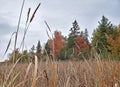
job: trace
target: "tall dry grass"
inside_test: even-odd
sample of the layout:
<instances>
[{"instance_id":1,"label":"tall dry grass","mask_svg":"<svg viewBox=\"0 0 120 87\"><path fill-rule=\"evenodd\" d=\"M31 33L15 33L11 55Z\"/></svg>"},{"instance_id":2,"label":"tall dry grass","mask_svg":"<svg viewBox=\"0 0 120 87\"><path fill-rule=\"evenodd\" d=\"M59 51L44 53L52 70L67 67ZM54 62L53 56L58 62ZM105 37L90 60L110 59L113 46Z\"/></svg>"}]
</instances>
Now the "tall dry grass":
<instances>
[{"instance_id":1,"label":"tall dry grass","mask_svg":"<svg viewBox=\"0 0 120 87\"><path fill-rule=\"evenodd\" d=\"M17 28L15 32L13 32L9 41L6 49L4 55L6 54L9 49L9 48L11 44L11 40L12 40L14 35L15 35L14 44L14 51L13 49L14 54L11 56L13 56L13 60L11 61L13 61L13 65L10 66L10 67L6 65L3 65L2 69L0 69L0 87L24 87L24 86L26 87L25 83L29 80L29 79L27 79L28 74L30 67L32 63L29 64L27 69L26 72L25 76L24 77L23 81L16 83L14 82L17 81L20 76L22 72L20 71L17 72L15 69L16 68L18 63L21 58L21 56L19 59L17 53L16 55L17 46L16 48L19 33L19 29L21 21L23 11L25 2L27 0L22 0L22 4L19 17ZM20 51L21 48L23 53L24 48L25 38L27 31L28 30L30 25L34 18L36 13L39 8L41 4L40 2L34 11L31 17L32 18L29 18L30 14L31 8L28 9L27 18L26 20L24 32L23 39L22 39L20 47L18 47ZM35 55L35 58L34 67L35 65L34 69L34 73L33 78L30 78L33 79L32 82L31 87L36 87L36 82L38 78L37 78L38 62L37 58ZM8 75L2 74L6 71L9 70L9 72L7 72L7 74ZM3 72L3 67L6 67L6 70L4 71ZM16 57L17 59L18 57L18 60L16 62L15 59Z\"/></svg>"},{"instance_id":2,"label":"tall dry grass","mask_svg":"<svg viewBox=\"0 0 120 87\"><path fill-rule=\"evenodd\" d=\"M16 56L14 56L13 61L14 64L8 64L10 65L2 64L0 66L0 87L120 87L120 62L116 61L103 61L99 60L98 61L98 57L96 57L97 60L92 61L90 60L76 61L78 62L72 61L65 61L67 62L59 61L51 61L47 60L46 62L40 62L38 63L36 55L35 58L35 63L23 64L18 63L20 59L15 63L14 58L16 58ZM40 4L39 3L37 7L30 18L30 7L28 10L24 33L20 48L24 49L24 42L26 34L31 22L32 22L37 10L40 6ZM18 38L20 23L23 10L24 6L25 0L23 0L23 1L19 18L17 29L11 36L10 40L6 49L5 54L6 54L8 50L11 43L11 40L14 34L15 34L15 40L14 47L14 51L16 50L17 38ZM53 36L50 28L46 21L45 22L45 23L53 38ZM50 36L47 30L48 37L51 38Z\"/></svg>"},{"instance_id":3,"label":"tall dry grass","mask_svg":"<svg viewBox=\"0 0 120 87\"><path fill-rule=\"evenodd\" d=\"M54 62L50 61L46 63L44 62L39 62L38 65L30 64L17 64L13 71L9 77L9 82L14 77L15 79L11 84L9 87L120 87L120 62L116 61L92 61L88 60L90 61L77 61L79 62L72 61L60 62L62 61ZM6 77L3 79L0 78L0 86L1 86L3 81L7 79L4 79L7 77L13 65L9 64L11 65L3 66L5 65L1 66L1 72L5 72L1 74L3 75L2 76Z\"/></svg>"}]
</instances>

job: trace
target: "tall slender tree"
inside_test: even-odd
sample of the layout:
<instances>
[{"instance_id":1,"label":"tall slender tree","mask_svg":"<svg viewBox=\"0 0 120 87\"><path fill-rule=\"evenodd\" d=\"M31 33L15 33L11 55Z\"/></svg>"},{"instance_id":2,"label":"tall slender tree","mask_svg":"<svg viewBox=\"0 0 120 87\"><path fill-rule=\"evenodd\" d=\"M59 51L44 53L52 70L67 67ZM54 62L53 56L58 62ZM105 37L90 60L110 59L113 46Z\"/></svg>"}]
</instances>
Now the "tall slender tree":
<instances>
[{"instance_id":1,"label":"tall slender tree","mask_svg":"<svg viewBox=\"0 0 120 87\"><path fill-rule=\"evenodd\" d=\"M75 46L76 37L80 35L80 28L77 21L75 20L73 23L73 25L71 29L70 28L70 33L68 39L67 48L74 48Z\"/></svg>"},{"instance_id":2,"label":"tall slender tree","mask_svg":"<svg viewBox=\"0 0 120 87\"><path fill-rule=\"evenodd\" d=\"M39 54L41 53L42 49L40 42L39 40L36 48L36 53Z\"/></svg>"},{"instance_id":3,"label":"tall slender tree","mask_svg":"<svg viewBox=\"0 0 120 87\"><path fill-rule=\"evenodd\" d=\"M86 29L85 28L84 37L86 44L89 44L88 35L88 30Z\"/></svg>"}]
</instances>

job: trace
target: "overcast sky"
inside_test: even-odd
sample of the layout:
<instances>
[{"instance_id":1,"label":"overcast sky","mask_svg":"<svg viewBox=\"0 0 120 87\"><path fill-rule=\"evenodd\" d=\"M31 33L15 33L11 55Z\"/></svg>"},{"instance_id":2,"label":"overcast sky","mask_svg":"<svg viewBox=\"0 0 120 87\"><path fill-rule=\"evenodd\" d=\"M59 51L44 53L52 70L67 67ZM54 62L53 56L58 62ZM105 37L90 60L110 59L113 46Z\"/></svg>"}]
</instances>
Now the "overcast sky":
<instances>
[{"instance_id":1,"label":"overcast sky","mask_svg":"<svg viewBox=\"0 0 120 87\"><path fill-rule=\"evenodd\" d=\"M69 31L69 30L72 26L72 22L76 19L77 20L79 25L80 25L81 30L83 30L86 28L87 28L90 36L92 36L92 34L93 30L97 27L99 19L100 20L103 14L104 15L112 22L112 23L116 25L120 24L120 9L119 11L120 5L120 0L26 0L25 2L25 6L23 12L22 19L20 27L20 31L19 36L17 47L19 47L23 33L26 19L26 15L29 7L30 7L32 12L33 12L37 5L41 2L41 4L40 8L37 13L33 21L30 26L29 30L27 33L26 39L25 41L26 49L30 49L34 43L34 45L36 45L38 40L40 40L43 46L47 39L48 38L46 32L47 27L46 26L44 23L44 20L46 20L50 26L52 30L53 31L57 30L61 31L64 36L68 35ZM11 35L15 30L16 32L16 28L18 21L18 19L22 2L22 0L0 0L0 43L0 61L4 60L8 57L6 56L3 57L3 55L5 50ZM8 53L13 49L13 42Z\"/></svg>"}]
</instances>

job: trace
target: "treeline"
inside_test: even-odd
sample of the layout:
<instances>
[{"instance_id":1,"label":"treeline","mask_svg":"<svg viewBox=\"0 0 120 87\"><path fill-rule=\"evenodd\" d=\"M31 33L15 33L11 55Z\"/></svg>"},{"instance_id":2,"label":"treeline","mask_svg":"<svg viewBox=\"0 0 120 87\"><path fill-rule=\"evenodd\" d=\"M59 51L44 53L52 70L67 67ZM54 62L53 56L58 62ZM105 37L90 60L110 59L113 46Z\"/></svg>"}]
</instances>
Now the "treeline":
<instances>
[{"instance_id":1,"label":"treeline","mask_svg":"<svg viewBox=\"0 0 120 87\"><path fill-rule=\"evenodd\" d=\"M61 32L59 31L55 31L53 36L52 34L52 37L49 37L49 33L48 36L49 38L44 47L42 49L41 44L39 40L38 43L36 47L33 45L33 46L29 51L25 50L23 52L19 52L19 49L16 50L12 52L9 56L9 61L12 61L14 56L14 52L16 54L16 58L13 60L16 61L19 57L21 62L24 62L29 61L27 62L34 60L34 55L37 55L38 59L41 60L45 60L48 58L56 60L78 60L94 58L93 59L97 56L93 55L96 54L96 52L100 59L119 59L120 57L120 26L113 25L105 16L102 16L102 19L97 23L99 23L98 27L94 30L93 35L91 41L88 39L89 35L88 36L88 31L86 28L84 31L80 30L80 27L77 21L75 20L72 25L72 28L70 28L70 32L68 36L63 36Z\"/></svg>"}]
</instances>

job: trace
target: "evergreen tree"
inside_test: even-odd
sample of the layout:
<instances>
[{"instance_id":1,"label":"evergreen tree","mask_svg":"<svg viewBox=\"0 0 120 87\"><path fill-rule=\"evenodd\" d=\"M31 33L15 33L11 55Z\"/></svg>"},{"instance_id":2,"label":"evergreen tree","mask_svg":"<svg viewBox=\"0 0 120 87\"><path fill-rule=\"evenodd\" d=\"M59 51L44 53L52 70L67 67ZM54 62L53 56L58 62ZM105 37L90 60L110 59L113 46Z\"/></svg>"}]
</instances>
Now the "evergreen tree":
<instances>
[{"instance_id":1,"label":"evergreen tree","mask_svg":"<svg viewBox=\"0 0 120 87\"><path fill-rule=\"evenodd\" d=\"M33 54L31 55L35 54L35 47L34 44L30 50L30 54Z\"/></svg>"},{"instance_id":2,"label":"evergreen tree","mask_svg":"<svg viewBox=\"0 0 120 87\"><path fill-rule=\"evenodd\" d=\"M89 44L88 35L88 30L86 29L85 28L84 37L86 44Z\"/></svg>"},{"instance_id":3,"label":"evergreen tree","mask_svg":"<svg viewBox=\"0 0 120 87\"><path fill-rule=\"evenodd\" d=\"M108 48L107 47L108 43L106 39L105 34L109 34L107 35L112 34L113 30L113 25L112 25L110 21L109 23L109 20L104 16L103 15L101 21L98 22L99 24L98 28L94 31L93 36L93 40L92 41L93 45L98 53L103 53L108 52Z\"/></svg>"},{"instance_id":4,"label":"evergreen tree","mask_svg":"<svg viewBox=\"0 0 120 87\"><path fill-rule=\"evenodd\" d=\"M84 37L84 32L82 30L80 33L80 37Z\"/></svg>"},{"instance_id":5,"label":"evergreen tree","mask_svg":"<svg viewBox=\"0 0 120 87\"><path fill-rule=\"evenodd\" d=\"M36 48L36 52L37 54L41 53L42 49L40 42L39 40Z\"/></svg>"},{"instance_id":6,"label":"evergreen tree","mask_svg":"<svg viewBox=\"0 0 120 87\"><path fill-rule=\"evenodd\" d=\"M77 36L80 36L80 28L76 20L73 22L72 28L70 29L70 33L68 39L67 39L66 52L66 57L72 58L76 55L75 54L76 40Z\"/></svg>"},{"instance_id":7,"label":"evergreen tree","mask_svg":"<svg viewBox=\"0 0 120 87\"><path fill-rule=\"evenodd\" d=\"M46 54L46 52L49 56L50 52L50 49L49 44L50 46L50 41L49 39L45 45L45 51L47 51L43 53Z\"/></svg>"},{"instance_id":8,"label":"evergreen tree","mask_svg":"<svg viewBox=\"0 0 120 87\"><path fill-rule=\"evenodd\" d=\"M80 30L79 32L80 28L76 20L73 22L73 27L69 30L71 31L68 38L67 48L73 48L75 45L76 38L79 34L80 36Z\"/></svg>"},{"instance_id":9,"label":"evergreen tree","mask_svg":"<svg viewBox=\"0 0 120 87\"><path fill-rule=\"evenodd\" d=\"M79 32L80 28L76 20L73 22L73 26L70 30L71 32L69 36L72 37L74 37L80 34L80 30Z\"/></svg>"}]
</instances>

